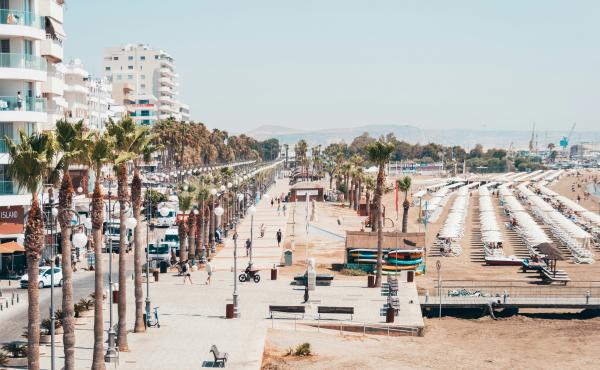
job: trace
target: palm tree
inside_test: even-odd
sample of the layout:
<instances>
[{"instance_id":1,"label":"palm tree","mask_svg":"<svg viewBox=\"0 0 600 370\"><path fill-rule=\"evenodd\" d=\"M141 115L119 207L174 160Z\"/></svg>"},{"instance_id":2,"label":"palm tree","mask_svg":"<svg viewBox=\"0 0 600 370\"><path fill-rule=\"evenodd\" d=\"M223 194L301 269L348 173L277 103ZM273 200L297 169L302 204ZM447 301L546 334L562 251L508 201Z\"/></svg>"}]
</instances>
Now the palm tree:
<instances>
[{"instance_id":1,"label":"palm tree","mask_svg":"<svg viewBox=\"0 0 600 370\"><path fill-rule=\"evenodd\" d=\"M119 228L120 232L119 255L119 268L118 279L119 283L118 300L118 327L117 334L119 351L124 352L129 351L127 337L128 332L126 322L127 317L126 313L127 305L127 291L126 287L127 281L126 269L127 235L126 219L128 210L126 205L129 200L128 187L128 170L127 163L134 159L136 155L134 151L139 132L131 117L128 116L116 123L110 120L107 125L107 132L111 137L114 144L114 149L117 156L114 162L114 169L116 173L117 181L117 193L119 205Z\"/></svg>"},{"instance_id":2,"label":"palm tree","mask_svg":"<svg viewBox=\"0 0 600 370\"><path fill-rule=\"evenodd\" d=\"M187 254L187 230L186 223L183 216L178 223L178 229L179 239L180 245L179 258L181 262L185 261ZM180 193L178 197L179 203L179 208L184 216L191 206L192 198L188 193Z\"/></svg>"},{"instance_id":3,"label":"palm tree","mask_svg":"<svg viewBox=\"0 0 600 370\"><path fill-rule=\"evenodd\" d=\"M28 345L28 369L39 370L39 359L40 312L38 284L34 282L39 273L39 262L41 253L44 246L44 221L38 198L38 193L41 187L52 171L52 164L57 151L57 145L53 133L34 133L28 137L23 131L19 131L19 144L13 142L11 138L5 137L10 160L8 175L17 183L19 187L31 193L31 207L28 214L24 238L24 243L27 259L27 272L30 279L28 286L28 329L27 333Z\"/></svg>"},{"instance_id":4,"label":"palm tree","mask_svg":"<svg viewBox=\"0 0 600 370\"><path fill-rule=\"evenodd\" d=\"M349 162L345 162L341 165L340 172L344 179L345 190L345 194L346 200L350 201L349 192L349 181L350 173L352 169L352 164Z\"/></svg>"},{"instance_id":5,"label":"palm tree","mask_svg":"<svg viewBox=\"0 0 600 370\"><path fill-rule=\"evenodd\" d=\"M381 141L376 141L369 145L367 148L368 155L370 160L378 165L378 171L376 188L374 200L376 205L376 215L375 220L377 224L377 230L378 234L377 241L377 270L375 286L379 287L381 283L382 262L383 256L383 243L382 202L382 198L385 176L385 165L389 160L394 149L393 145L388 144Z\"/></svg>"},{"instance_id":6,"label":"palm tree","mask_svg":"<svg viewBox=\"0 0 600 370\"><path fill-rule=\"evenodd\" d=\"M104 328L103 313L102 309L104 297L104 290L102 260L102 249L103 241L102 236L104 217L104 207L101 180L102 170L103 166L109 163L113 160L113 143L110 137L106 134L101 135L96 132L93 137L93 142L85 159L86 164L90 166L94 172L94 189L92 199L92 210L91 215L93 239L95 258L95 290L94 295L95 299L94 334L94 342L92 370L105 370L104 353L104 342L103 338Z\"/></svg>"},{"instance_id":7,"label":"palm tree","mask_svg":"<svg viewBox=\"0 0 600 370\"><path fill-rule=\"evenodd\" d=\"M198 208L199 212L196 218L196 256L200 253L205 245L206 233L206 203L208 199L209 193L205 187L202 186L198 188L196 195L196 200L198 203Z\"/></svg>"},{"instance_id":8,"label":"palm tree","mask_svg":"<svg viewBox=\"0 0 600 370\"><path fill-rule=\"evenodd\" d=\"M70 370L75 369L75 337L74 314L73 288L71 258L72 249L71 242L71 215L70 211L73 207L73 188L69 168L70 164L80 163L82 158L86 158L86 152L91 144L90 135L85 132L83 120L73 124L60 119L56 124L56 134L58 149L63 154L57 167L62 168L62 179L59 193L58 220L61 228L62 270L63 277L62 296L62 320L65 361L65 369Z\"/></svg>"},{"instance_id":9,"label":"palm tree","mask_svg":"<svg viewBox=\"0 0 600 370\"><path fill-rule=\"evenodd\" d=\"M366 192L365 196L366 198L367 215L369 220L372 221L371 218L371 198L376 188L376 184L375 179L371 176L366 176L364 180L365 184ZM371 225L372 231L373 229L373 225Z\"/></svg>"},{"instance_id":10,"label":"palm tree","mask_svg":"<svg viewBox=\"0 0 600 370\"><path fill-rule=\"evenodd\" d=\"M141 162L150 162L154 153L161 149L161 145L156 145L155 142L157 137L144 127L137 127L134 136L135 138L131 150L135 156L133 160L133 177L131 187L131 199L133 215L137 222L134 232L134 284L135 306L135 314L134 333L145 332L145 327L143 317L144 311L142 273L142 261L144 250L142 243L142 232L143 226L141 221L142 193L142 182L140 176L140 168Z\"/></svg>"},{"instance_id":11,"label":"palm tree","mask_svg":"<svg viewBox=\"0 0 600 370\"><path fill-rule=\"evenodd\" d=\"M408 176L406 176L402 179L398 180L397 185L398 183L398 189L404 193L403 209L402 222L402 232L405 233L407 232L408 214L410 203L408 200L408 192L411 187L411 178Z\"/></svg>"},{"instance_id":12,"label":"palm tree","mask_svg":"<svg viewBox=\"0 0 600 370\"><path fill-rule=\"evenodd\" d=\"M355 188L355 192L354 211L358 211L359 206L362 193L362 189L364 178L364 171L362 167L357 167L354 172L353 175L354 180L355 178L356 184Z\"/></svg>"}]
</instances>

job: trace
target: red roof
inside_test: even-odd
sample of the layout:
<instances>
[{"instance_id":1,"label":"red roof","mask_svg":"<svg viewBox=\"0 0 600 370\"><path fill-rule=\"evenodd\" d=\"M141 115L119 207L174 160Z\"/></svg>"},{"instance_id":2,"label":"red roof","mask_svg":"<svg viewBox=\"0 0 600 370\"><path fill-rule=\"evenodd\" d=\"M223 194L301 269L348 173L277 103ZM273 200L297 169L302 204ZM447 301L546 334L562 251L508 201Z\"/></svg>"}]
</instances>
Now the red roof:
<instances>
[{"instance_id":1,"label":"red roof","mask_svg":"<svg viewBox=\"0 0 600 370\"><path fill-rule=\"evenodd\" d=\"M0 235L4 235L6 234L10 235L15 234L19 234L23 233L24 228L22 224L14 223L0 223Z\"/></svg>"}]
</instances>

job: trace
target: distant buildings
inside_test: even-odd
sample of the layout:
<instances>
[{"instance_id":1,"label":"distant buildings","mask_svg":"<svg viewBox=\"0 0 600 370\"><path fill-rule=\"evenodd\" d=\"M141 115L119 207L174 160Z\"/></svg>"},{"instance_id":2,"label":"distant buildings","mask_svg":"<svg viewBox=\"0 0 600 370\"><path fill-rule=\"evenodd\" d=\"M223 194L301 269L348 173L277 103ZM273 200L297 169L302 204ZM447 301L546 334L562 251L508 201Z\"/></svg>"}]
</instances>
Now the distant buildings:
<instances>
[{"instance_id":1,"label":"distant buildings","mask_svg":"<svg viewBox=\"0 0 600 370\"><path fill-rule=\"evenodd\" d=\"M104 52L104 72L107 79L112 82L113 88L112 95L116 103L124 105L131 116L140 124L151 125L160 120L165 120L171 117L177 120L189 121L189 107L177 100L178 90L178 75L175 70L175 66L173 58L163 50L155 49L143 44L129 45L107 48Z\"/></svg>"}]
</instances>

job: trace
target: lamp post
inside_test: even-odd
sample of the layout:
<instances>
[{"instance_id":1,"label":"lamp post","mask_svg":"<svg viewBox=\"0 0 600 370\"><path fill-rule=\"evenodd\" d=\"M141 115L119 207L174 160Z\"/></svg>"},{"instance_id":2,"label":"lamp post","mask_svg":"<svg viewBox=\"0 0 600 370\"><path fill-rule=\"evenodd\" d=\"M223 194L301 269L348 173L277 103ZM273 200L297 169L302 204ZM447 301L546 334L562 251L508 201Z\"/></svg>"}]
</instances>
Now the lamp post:
<instances>
[{"instance_id":1,"label":"lamp post","mask_svg":"<svg viewBox=\"0 0 600 370\"><path fill-rule=\"evenodd\" d=\"M253 260L253 221L254 215L256 212L256 207L253 205L248 208L248 211L251 216L250 241L251 241L250 246L250 256L249 265L252 266Z\"/></svg>"},{"instance_id":2,"label":"lamp post","mask_svg":"<svg viewBox=\"0 0 600 370\"><path fill-rule=\"evenodd\" d=\"M234 288L233 295L234 317L239 319L240 315L238 308L238 303L237 280L237 241L238 237L237 230L237 223L234 219L234 233L233 237L234 247L234 261L233 276Z\"/></svg>"},{"instance_id":3,"label":"lamp post","mask_svg":"<svg viewBox=\"0 0 600 370\"><path fill-rule=\"evenodd\" d=\"M149 190L147 184L146 189L146 195L147 199L146 206L146 211L147 219L146 224L147 228L146 241L146 291L145 307L146 315L144 322L144 327L146 328L147 321L149 318L151 303L149 287L149 269L150 265L149 254L149 247L148 249L149 238L150 224L152 212L151 211L152 206ZM151 228L154 229L154 227Z\"/></svg>"}]
</instances>

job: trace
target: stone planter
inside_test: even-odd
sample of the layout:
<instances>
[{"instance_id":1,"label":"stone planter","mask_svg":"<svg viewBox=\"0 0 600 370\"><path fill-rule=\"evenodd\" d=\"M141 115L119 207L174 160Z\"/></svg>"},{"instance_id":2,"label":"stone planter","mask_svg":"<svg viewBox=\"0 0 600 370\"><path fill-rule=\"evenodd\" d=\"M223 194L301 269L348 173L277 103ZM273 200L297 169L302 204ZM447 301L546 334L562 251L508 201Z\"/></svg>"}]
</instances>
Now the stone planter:
<instances>
[{"instance_id":1,"label":"stone planter","mask_svg":"<svg viewBox=\"0 0 600 370\"><path fill-rule=\"evenodd\" d=\"M89 317L93 317L94 315L94 310L88 310L86 311L81 311L79 314L81 319L82 318Z\"/></svg>"},{"instance_id":2,"label":"stone planter","mask_svg":"<svg viewBox=\"0 0 600 370\"><path fill-rule=\"evenodd\" d=\"M87 319L86 317L81 316L79 317L75 317L74 320L74 325L82 325L86 324L88 320Z\"/></svg>"},{"instance_id":3,"label":"stone planter","mask_svg":"<svg viewBox=\"0 0 600 370\"><path fill-rule=\"evenodd\" d=\"M55 328L55 334L63 334L64 332L64 330L62 326L61 327Z\"/></svg>"},{"instance_id":4,"label":"stone planter","mask_svg":"<svg viewBox=\"0 0 600 370\"><path fill-rule=\"evenodd\" d=\"M26 368L28 364L27 357L20 358L16 358L8 357L7 360L7 367L12 368Z\"/></svg>"},{"instance_id":5,"label":"stone planter","mask_svg":"<svg viewBox=\"0 0 600 370\"><path fill-rule=\"evenodd\" d=\"M44 334L40 335L40 344L51 344L51 335L49 334ZM55 343L62 343L63 336L55 333Z\"/></svg>"}]
</instances>

